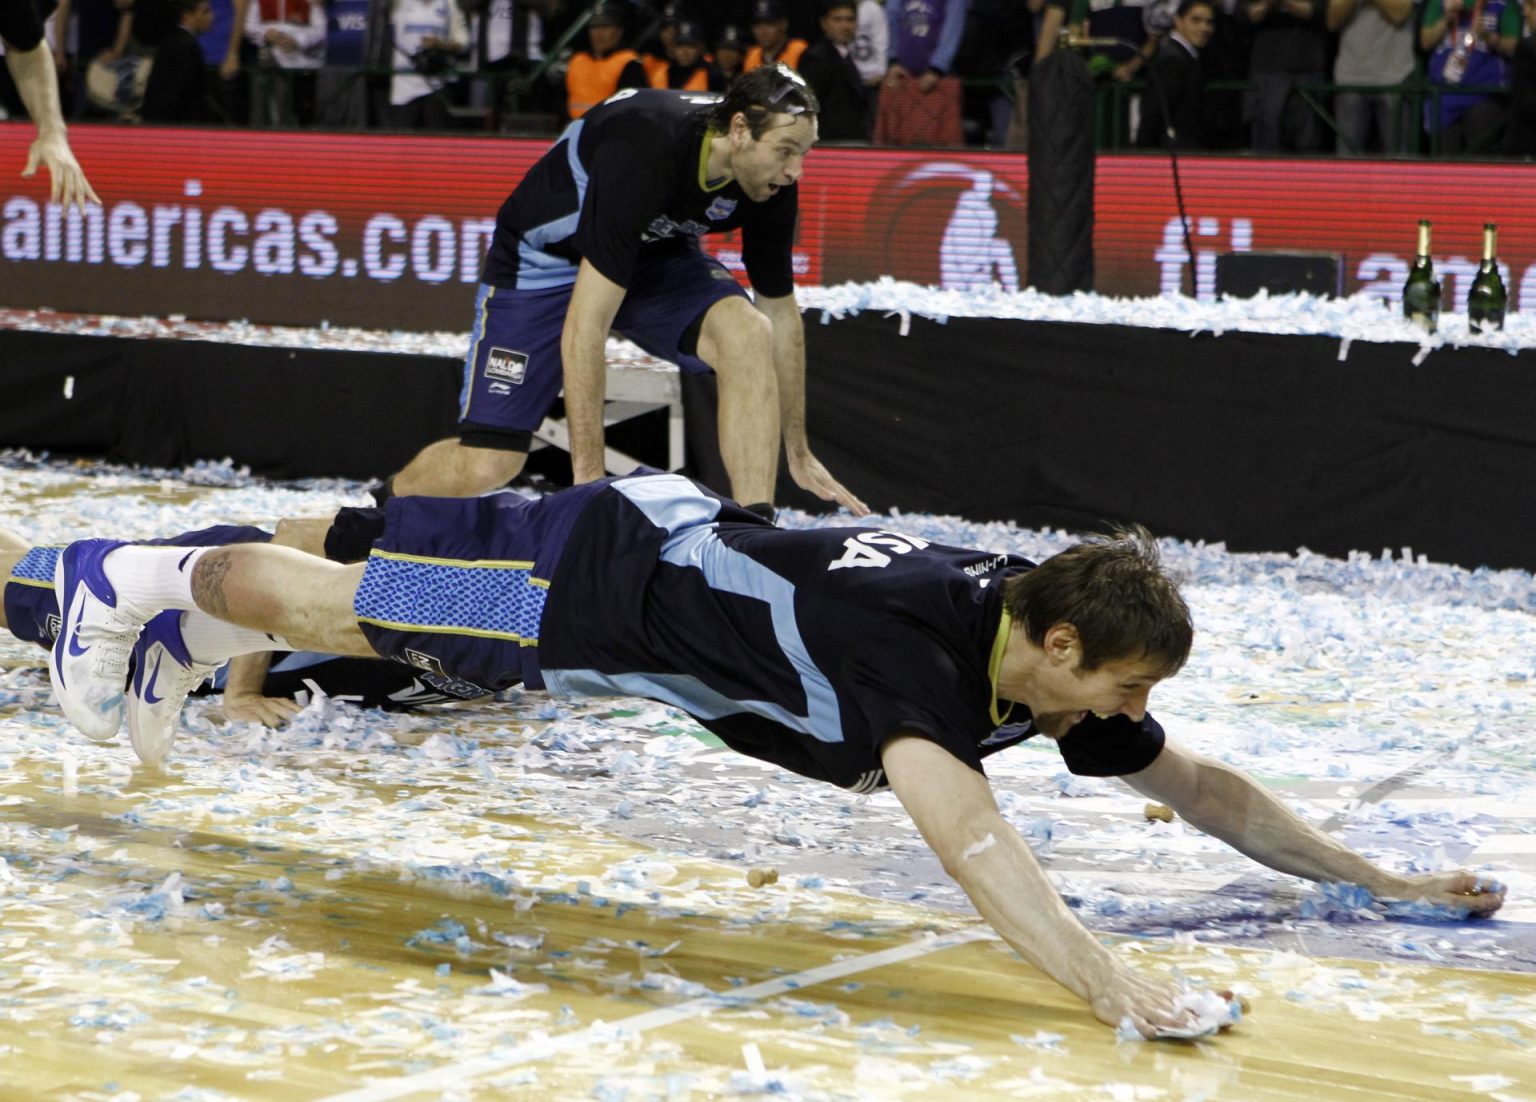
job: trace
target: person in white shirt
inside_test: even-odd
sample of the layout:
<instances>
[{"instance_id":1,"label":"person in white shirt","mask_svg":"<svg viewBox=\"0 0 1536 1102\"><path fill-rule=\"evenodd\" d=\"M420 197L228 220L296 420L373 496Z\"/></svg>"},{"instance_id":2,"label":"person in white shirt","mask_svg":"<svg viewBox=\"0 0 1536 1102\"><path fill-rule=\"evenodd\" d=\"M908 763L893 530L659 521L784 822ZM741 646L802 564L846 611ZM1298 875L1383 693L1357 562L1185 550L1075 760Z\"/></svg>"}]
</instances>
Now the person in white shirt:
<instances>
[{"instance_id":1,"label":"person in white shirt","mask_svg":"<svg viewBox=\"0 0 1536 1102\"><path fill-rule=\"evenodd\" d=\"M390 124L397 129L446 129L448 125L447 105L438 93L453 81L452 60L467 49L469 42L468 24L464 13L455 0L393 0L392 15L394 72L390 87Z\"/></svg>"},{"instance_id":2,"label":"person in white shirt","mask_svg":"<svg viewBox=\"0 0 1536 1102\"><path fill-rule=\"evenodd\" d=\"M259 63L253 90L252 121L257 125L291 126L312 121L314 115L315 73L324 62L327 31L325 10L321 0L251 0L246 10L245 37L258 51Z\"/></svg>"}]
</instances>

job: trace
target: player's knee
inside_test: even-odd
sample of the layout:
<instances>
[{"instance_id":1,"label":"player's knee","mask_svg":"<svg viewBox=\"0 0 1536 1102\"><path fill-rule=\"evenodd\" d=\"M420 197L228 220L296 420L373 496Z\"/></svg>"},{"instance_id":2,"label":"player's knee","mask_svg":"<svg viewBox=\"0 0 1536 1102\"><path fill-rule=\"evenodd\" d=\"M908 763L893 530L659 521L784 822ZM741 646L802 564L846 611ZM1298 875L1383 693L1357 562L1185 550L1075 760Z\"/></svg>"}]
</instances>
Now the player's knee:
<instances>
[{"instance_id":1,"label":"player's knee","mask_svg":"<svg viewBox=\"0 0 1536 1102\"><path fill-rule=\"evenodd\" d=\"M325 541L326 533L331 524L330 520L284 518L279 520L271 542L275 545L292 548L311 554L323 557L325 553Z\"/></svg>"},{"instance_id":2,"label":"player's knee","mask_svg":"<svg viewBox=\"0 0 1536 1102\"><path fill-rule=\"evenodd\" d=\"M471 481L481 490L496 489L504 485L520 473L526 460L526 452L499 447L464 447L462 451L463 470Z\"/></svg>"},{"instance_id":3,"label":"player's knee","mask_svg":"<svg viewBox=\"0 0 1536 1102\"><path fill-rule=\"evenodd\" d=\"M771 368L773 332L771 321L744 298L733 296L716 304L706 317L699 341L700 357L720 374L766 366Z\"/></svg>"}]
</instances>

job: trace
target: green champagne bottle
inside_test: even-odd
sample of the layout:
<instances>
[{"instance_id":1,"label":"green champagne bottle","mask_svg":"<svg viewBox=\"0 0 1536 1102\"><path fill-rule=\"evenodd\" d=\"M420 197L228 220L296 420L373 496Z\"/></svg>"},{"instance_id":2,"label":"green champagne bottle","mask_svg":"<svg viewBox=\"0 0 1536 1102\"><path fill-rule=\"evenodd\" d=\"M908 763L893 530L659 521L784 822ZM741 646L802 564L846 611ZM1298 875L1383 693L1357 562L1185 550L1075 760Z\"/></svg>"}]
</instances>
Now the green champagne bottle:
<instances>
[{"instance_id":1,"label":"green champagne bottle","mask_svg":"<svg viewBox=\"0 0 1536 1102\"><path fill-rule=\"evenodd\" d=\"M1468 309L1469 329L1474 333L1504 329L1507 305L1507 291L1501 277L1497 260L1497 226L1488 222L1483 229L1483 259L1469 292Z\"/></svg>"},{"instance_id":2,"label":"green champagne bottle","mask_svg":"<svg viewBox=\"0 0 1536 1102\"><path fill-rule=\"evenodd\" d=\"M1402 292L1403 315L1430 334L1436 332L1440 309L1441 287L1434 277L1430 248L1431 223L1427 220L1420 220L1418 226L1418 239L1417 252Z\"/></svg>"}]
</instances>

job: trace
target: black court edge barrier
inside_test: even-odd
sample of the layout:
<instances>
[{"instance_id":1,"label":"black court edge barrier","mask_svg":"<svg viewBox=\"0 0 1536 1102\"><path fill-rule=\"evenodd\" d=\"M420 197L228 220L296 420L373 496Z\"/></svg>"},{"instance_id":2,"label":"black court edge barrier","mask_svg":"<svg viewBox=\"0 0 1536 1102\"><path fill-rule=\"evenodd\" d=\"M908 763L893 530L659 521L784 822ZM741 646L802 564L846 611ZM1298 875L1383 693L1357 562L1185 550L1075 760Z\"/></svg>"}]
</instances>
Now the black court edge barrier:
<instances>
[{"instance_id":1,"label":"black court edge barrier","mask_svg":"<svg viewBox=\"0 0 1536 1102\"><path fill-rule=\"evenodd\" d=\"M898 320L869 313L822 325L807 315L809 421L813 447L832 472L872 506L1081 530L1133 519L1162 535L1222 542L1235 551L1399 552L1402 548L1462 566L1536 569L1536 354L1473 348L1437 350L1415 367L1413 345L1354 342L1341 363L1338 339L1230 333L1220 337L1130 327L976 319L911 320L909 336L900 336ZM262 475L372 477L393 471L426 442L448 433L455 417L460 365L450 358L243 348L197 342L145 341L0 332L0 444L174 467L202 458L232 458ZM725 487L713 436L708 380L686 379L690 467L707 482ZM782 504L819 507L785 482Z\"/></svg>"}]
</instances>

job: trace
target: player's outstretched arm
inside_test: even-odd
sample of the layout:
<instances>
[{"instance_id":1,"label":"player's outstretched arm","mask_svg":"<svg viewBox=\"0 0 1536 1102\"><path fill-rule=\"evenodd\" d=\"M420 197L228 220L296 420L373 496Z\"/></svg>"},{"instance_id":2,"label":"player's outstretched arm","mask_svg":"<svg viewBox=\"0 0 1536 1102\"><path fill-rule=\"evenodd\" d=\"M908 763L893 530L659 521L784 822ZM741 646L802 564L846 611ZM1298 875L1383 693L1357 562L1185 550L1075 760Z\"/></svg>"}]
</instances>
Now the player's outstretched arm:
<instances>
[{"instance_id":1,"label":"player's outstretched arm","mask_svg":"<svg viewBox=\"0 0 1536 1102\"><path fill-rule=\"evenodd\" d=\"M1190 1025L1190 1012L1176 1010L1177 986L1140 976L1120 962L1070 912L1040 868L1026 842L1001 816L986 780L933 741L916 736L899 736L885 745L881 756L888 781L931 848L992 928L1024 958L1089 1004L1099 1021L1116 1026L1127 1016L1143 1036L1154 1037L1159 1027L1178 1029Z\"/></svg>"},{"instance_id":2,"label":"player's outstretched arm","mask_svg":"<svg viewBox=\"0 0 1536 1102\"><path fill-rule=\"evenodd\" d=\"M58 90L56 69L51 51L46 39L29 51L7 49L5 60L24 103L37 128L38 136L31 145L23 176L33 176L40 165L48 169L51 182L50 199L67 207L73 205L83 211L87 203L101 203L69 146Z\"/></svg>"},{"instance_id":3,"label":"player's outstretched arm","mask_svg":"<svg viewBox=\"0 0 1536 1102\"><path fill-rule=\"evenodd\" d=\"M869 515L866 504L834 478L810 450L806 428L805 377L806 370L803 322L795 297L791 294L777 299L758 295L757 304L773 325L773 356L780 406L781 434L791 475L799 486L824 500L834 502L858 516Z\"/></svg>"},{"instance_id":4,"label":"player's outstretched arm","mask_svg":"<svg viewBox=\"0 0 1536 1102\"><path fill-rule=\"evenodd\" d=\"M1150 767L1123 779L1138 791L1171 807L1191 825L1223 841L1262 864L1282 872L1315 881L1361 884L1378 898L1426 901L1483 915L1495 913L1504 901L1504 887L1463 869L1410 877L1389 873L1295 815L1269 791L1237 768L1179 748L1170 741Z\"/></svg>"}]
</instances>

